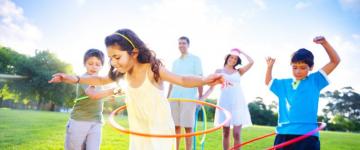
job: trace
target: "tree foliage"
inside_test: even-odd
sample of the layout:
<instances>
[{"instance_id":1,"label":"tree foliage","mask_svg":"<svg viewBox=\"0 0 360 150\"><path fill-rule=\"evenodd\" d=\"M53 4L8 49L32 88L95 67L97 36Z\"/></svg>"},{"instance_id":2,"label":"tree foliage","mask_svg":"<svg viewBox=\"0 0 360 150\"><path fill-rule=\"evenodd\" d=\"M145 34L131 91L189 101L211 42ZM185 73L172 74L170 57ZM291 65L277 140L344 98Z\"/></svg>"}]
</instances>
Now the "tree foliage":
<instances>
[{"instance_id":1,"label":"tree foliage","mask_svg":"<svg viewBox=\"0 0 360 150\"><path fill-rule=\"evenodd\" d=\"M355 131L359 132L360 130L360 95L351 87L345 87L341 89L333 91L334 92L328 91L324 92L326 93L321 94L321 97L328 99L329 101L325 108L323 109L324 115L324 121L328 123L328 129L330 130L345 131Z\"/></svg>"},{"instance_id":2,"label":"tree foliage","mask_svg":"<svg viewBox=\"0 0 360 150\"><path fill-rule=\"evenodd\" d=\"M249 109L252 121L255 124L261 125L276 126L277 124L277 114L272 111L273 107L277 107L272 105L268 106L264 103L262 98L261 97L257 97L256 100L248 104Z\"/></svg>"},{"instance_id":3,"label":"tree foliage","mask_svg":"<svg viewBox=\"0 0 360 150\"><path fill-rule=\"evenodd\" d=\"M330 99L324 110L324 112L329 113L334 116L338 115L343 116L352 120L360 121L360 97L359 93L355 92L355 90L351 87L345 87L340 90L336 90L332 92L328 91L322 94L321 93L321 97L328 98Z\"/></svg>"},{"instance_id":4,"label":"tree foliage","mask_svg":"<svg viewBox=\"0 0 360 150\"><path fill-rule=\"evenodd\" d=\"M0 64L1 68L0 73L13 74L21 75L28 77L23 80L15 80L7 81L6 84L9 85L9 91L15 93L22 99L31 101L37 103L37 108L41 109L44 104L48 104L51 106L46 108L53 111L56 104L61 106L71 101L74 96L75 87L73 85L61 84L49 84L47 81L51 79L51 75L58 72L72 73L72 69L71 65L65 63L58 59L54 54L47 51L36 51L34 56L31 57L17 53L9 48L1 47L0 50Z\"/></svg>"}]
</instances>

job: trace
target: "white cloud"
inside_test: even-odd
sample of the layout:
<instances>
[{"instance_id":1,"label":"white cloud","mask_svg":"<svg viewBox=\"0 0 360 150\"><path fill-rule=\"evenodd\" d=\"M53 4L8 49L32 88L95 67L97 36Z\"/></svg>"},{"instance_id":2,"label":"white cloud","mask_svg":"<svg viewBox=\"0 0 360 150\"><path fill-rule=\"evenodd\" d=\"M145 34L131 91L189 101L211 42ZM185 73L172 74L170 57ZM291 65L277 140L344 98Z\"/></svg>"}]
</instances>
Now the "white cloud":
<instances>
[{"instance_id":1,"label":"white cloud","mask_svg":"<svg viewBox=\"0 0 360 150\"><path fill-rule=\"evenodd\" d=\"M355 40L360 40L360 35L358 34L352 34L352 38Z\"/></svg>"},{"instance_id":2,"label":"white cloud","mask_svg":"<svg viewBox=\"0 0 360 150\"><path fill-rule=\"evenodd\" d=\"M346 10L350 10L356 12L360 12L360 0L339 0L340 3L342 7Z\"/></svg>"},{"instance_id":3,"label":"white cloud","mask_svg":"<svg viewBox=\"0 0 360 150\"><path fill-rule=\"evenodd\" d=\"M295 9L298 10L303 10L309 7L311 4L310 2L299 1L295 6Z\"/></svg>"},{"instance_id":4,"label":"white cloud","mask_svg":"<svg viewBox=\"0 0 360 150\"><path fill-rule=\"evenodd\" d=\"M266 9L267 7L264 1L265 0L253 0L257 6L261 9Z\"/></svg>"},{"instance_id":5,"label":"white cloud","mask_svg":"<svg viewBox=\"0 0 360 150\"><path fill-rule=\"evenodd\" d=\"M0 0L0 44L4 46L10 47L23 53L30 54L37 48L37 44L42 37L41 31L34 25L29 22L26 18L23 13L23 8L16 6L16 4L9 0Z\"/></svg>"},{"instance_id":6,"label":"white cloud","mask_svg":"<svg viewBox=\"0 0 360 150\"><path fill-rule=\"evenodd\" d=\"M8 0L0 0L1 7L0 8L0 15L2 18L3 16L5 20L11 20L13 18L20 20L24 19L22 15L23 11L22 8L18 8L15 4Z\"/></svg>"}]
</instances>

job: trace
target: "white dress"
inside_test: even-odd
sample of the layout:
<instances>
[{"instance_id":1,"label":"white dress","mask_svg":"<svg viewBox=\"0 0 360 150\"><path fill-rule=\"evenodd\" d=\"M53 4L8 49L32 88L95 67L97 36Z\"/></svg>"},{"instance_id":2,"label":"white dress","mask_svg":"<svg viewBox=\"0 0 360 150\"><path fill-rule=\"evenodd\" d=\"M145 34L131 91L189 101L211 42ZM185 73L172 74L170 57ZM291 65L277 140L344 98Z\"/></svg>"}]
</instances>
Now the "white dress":
<instances>
[{"instance_id":1,"label":"white dress","mask_svg":"<svg viewBox=\"0 0 360 150\"><path fill-rule=\"evenodd\" d=\"M127 99L126 102L128 114L129 130L143 133L158 134L175 134L175 126L171 115L171 111L170 106L168 101L164 95L164 92L153 85L146 74L144 82L138 88L127 87L126 96ZM175 138L154 138L138 136L134 135L130 135L129 150L169 150L174 149L176 141Z\"/></svg>"},{"instance_id":2,"label":"white dress","mask_svg":"<svg viewBox=\"0 0 360 150\"><path fill-rule=\"evenodd\" d=\"M232 118L230 122L224 126L227 126L225 127L242 125L242 127L252 125L251 119L247 104L241 87L241 77L238 71L235 72L231 74L229 74L222 72L223 76L224 76L225 80L229 81L232 85L223 88L222 87L220 96L218 100L218 106L222 107L227 110L232 114ZM217 109L216 108L215 117L215 125L217 125L223 122L226 118L223 112L222 112Z\"/></svg>"}]
</instances>

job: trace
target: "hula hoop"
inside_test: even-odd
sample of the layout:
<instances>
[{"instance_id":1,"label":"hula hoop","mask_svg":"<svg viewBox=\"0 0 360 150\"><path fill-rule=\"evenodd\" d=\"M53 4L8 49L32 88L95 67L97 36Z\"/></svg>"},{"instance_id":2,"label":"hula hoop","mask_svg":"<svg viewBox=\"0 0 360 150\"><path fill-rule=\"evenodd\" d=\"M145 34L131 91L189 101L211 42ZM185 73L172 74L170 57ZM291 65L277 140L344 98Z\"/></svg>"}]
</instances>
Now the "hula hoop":
<instances>
[{"instance_id":1,"label":"hula hoop","mask_svg":"<svg viewBox=\"0 0 360 150\"><path fill-rule=\"evenodd\" d=\"M205 131L207 128L207 117L206 112L204 106L201 107L203 119L203 127ZM203 150L204 148L205 141L206 137L206 134L203 134L201 141L198 143L201 145L201 149ZM198 131L197 130L197 122L196 122L198 119L198 113L201 111L197 109L195 119L195 123L194 127L195 125L194 132ZM193 149L196 150L196 136L194 136L193 139L194 140L193 145Z\"/></svg>"},{"instance_id":2,"label":"hula hoop","mask_svg":"<svg viewBox=\"0 0 360 150\"><path fill-rule=\"evenodd\" d=\"M176 138L187 137L196 136L213 132L221 128L230 121L231 117L231 116L230 112L224 109L223 108L213 104L197 100L184 99L176 98L170 98L169 101L191 102L204 105L210 106L220 110L224 113L226 117L225 121L220 124L219 125L207 130L194 132L190 133L180 134L154 134L144 133L133 131L128 130L116 123L115 119L114 121L114 116L120 112L126 109L126 105L122 106L118 108L112 112L111 113L109 117L109 122L112 127L117 131L126 134L137 135L137 136L161 138Z\"/></svg>"},{"instance_id":3,"label":"hula hoop","mask_svg":"<svg viewBox=\"0 0 360 150\"><path fill-rule=\"evenodd\" d=\"M319 127L305 134L290 140L280 144L272 146L273 147L265 148L268 150L272 150L281 148L289 145L300 141L314 134L320 130L321 130L326 127L326 123L320 122L318 122L318 125ZM275 135L277 134L274 132L260 137L255 138L240 144L236 145L229 150L234 150L248 144L256 141L262 139Z\"/></svg>"},{"instance_id":4,"label":"hula hoop","mask_svg":"<svg viewBox=\"0 0 360 150\"><path fill-rule=\"evenodd\" d=\"M88 96L84 96L76 99L74 99L74 102L77 102L82 100L87 99L90 97ZM121 98L121 99L125 98L125 95L111 95L114 97Z\"/></svg>"},{"instance_id":5,"label":"hula hoop","mask_svg":"<svg viewBox=\"0 0 360 150\"><path fill-rule=\"evenodd\" d=\"M74 102L76 102L89 98L89 96L85 96L75 99L74 98Z\"/></svg>"},{"instance_id":6,"label":"hula hoop","mask_svg":"<svg viewBox=\"0 0 360 150\"><path fill-rule=\"evenodd\" d=\"M281 148L291 144L295 143L308 137L314 134L320 130L324 128L325 128L326 124L327 123L320 122L318 123L319 127L309 132L304 135L298 137L288 141L274 146L269 148L267 148L267 150L271 150Z\"/></svg>"}]
</instances>

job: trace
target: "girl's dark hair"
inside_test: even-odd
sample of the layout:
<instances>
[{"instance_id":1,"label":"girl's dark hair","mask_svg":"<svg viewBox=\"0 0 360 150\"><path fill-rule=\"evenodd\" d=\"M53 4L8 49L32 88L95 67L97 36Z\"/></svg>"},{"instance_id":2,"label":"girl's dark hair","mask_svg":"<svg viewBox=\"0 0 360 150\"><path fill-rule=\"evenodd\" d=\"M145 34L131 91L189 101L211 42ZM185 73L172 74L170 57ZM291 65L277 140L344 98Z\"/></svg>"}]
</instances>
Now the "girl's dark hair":
<instances>
[{"instance_id":1,"label":"girl's dark hair","mask_svg":"<svg viewBox=\"0 0 360 150\"><path fill-rule=\"evenodd\" d=\"M158 81L160 77L159 72L160 66L164 65L162 64L160 60L156 58L156 56L155 52L149 49L145 44L132 30L128 29L119 29L121 30L117 30L115 34L108 35L105 39L105 43L106 47L112 46L115 45L120 46L122 50L127 51L128 55L132 55L134 48L138 49L138 53L137 60L138 62L143 64L146 63L150 63L152 72L154 73L154 78L156 82ZM124 73L117 72L113 66L111 66L108 75L114 81L119 79L123 77Z\"/></svg>"},{"instance_id":2,"label":"girl's dark hair","mask_svg":"<svg viewBox=\"0 0 360 150\"><path fill-rule=\"evenodd\" d=\"M293 53L291 60L291 63L303 63L307 64L310 68L314 65L314 57L311 51L308 50L304 48L302 48Z\"/></svg>"},{"instance_id":3,"label":"girl's dark hair","mask_svg":"<svg viewBox=\"0 0 360 150\"><path fill-rule=\"evenodd\" d=\"M101 62L103 66L104 64L104 53L101 51L97 49L90 49L86 51L84 55L83 63L85 64L87 60L91 57L95 57L99 59Z\"/></svg>"},{"instance_id":4,"label":"girl's dark hair","mask_svg":"<svg viewBox=\"0 0 360 150\"><path fill-rule=\"evenodd\" d=\"M242 62L240 57L238 55L237 58L237 62L236 63L233 67L233 69L237 69L235 68L237 65L241 65L241 61ZM228 54L225 58L224 67L226 65L229 58L230 58L231 54Z\"/></svg>"}]
</instances>

